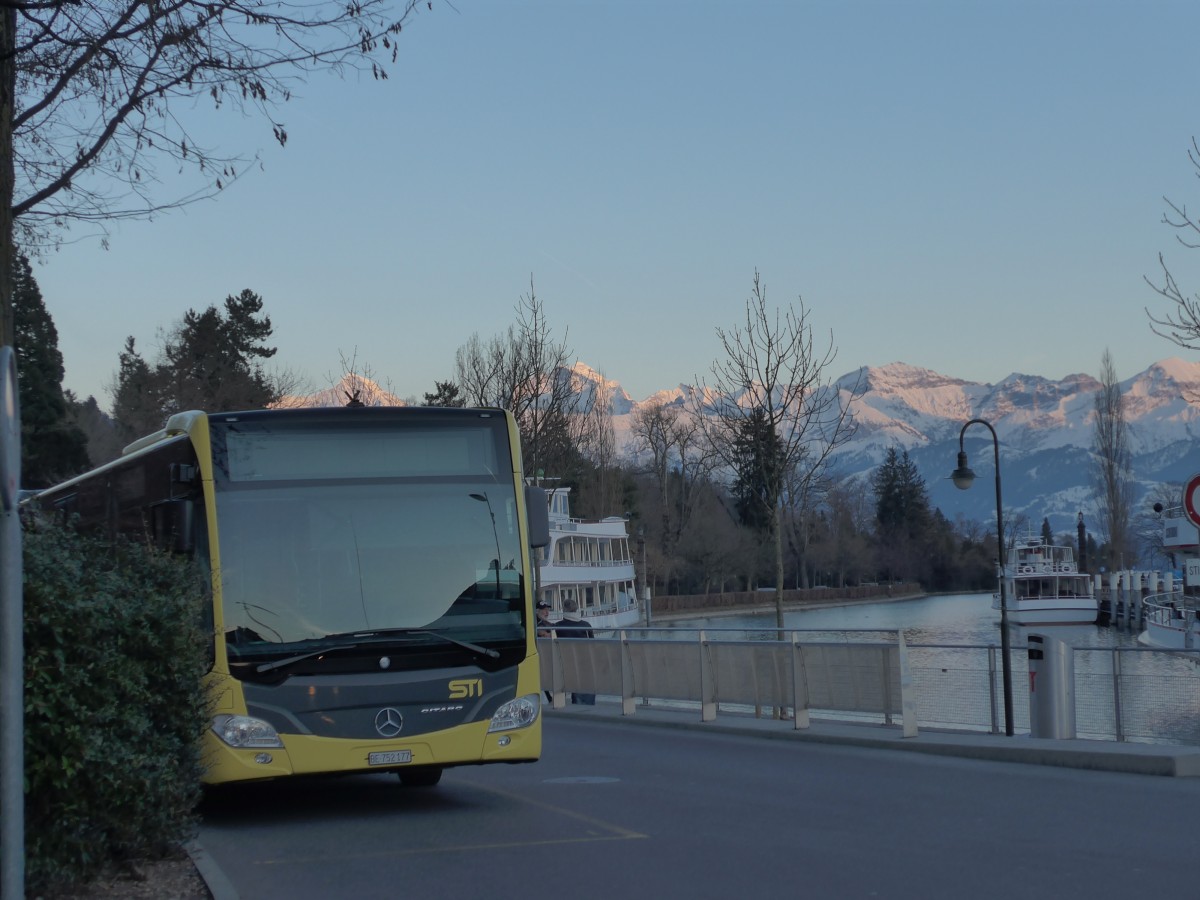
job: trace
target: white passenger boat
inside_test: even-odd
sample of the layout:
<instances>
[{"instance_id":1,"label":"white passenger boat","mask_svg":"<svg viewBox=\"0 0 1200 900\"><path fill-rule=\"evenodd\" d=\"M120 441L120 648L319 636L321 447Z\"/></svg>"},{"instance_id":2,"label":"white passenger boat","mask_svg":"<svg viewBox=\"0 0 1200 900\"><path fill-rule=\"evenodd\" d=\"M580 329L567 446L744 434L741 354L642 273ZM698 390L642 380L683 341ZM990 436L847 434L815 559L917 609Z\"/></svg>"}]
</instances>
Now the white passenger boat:
<instances>
[{"instance_id":1,"label":"white passenger boat","mask_svg":"<svg viewBox=\"0 0 1200 900\"><path fill-rule=\"evenodd\" d=\"M1176 591L1147 597L1143 605L1145 630L1138 636L1139 643L1156 648L1180 650L1191 650L1200 649L1200 598Z\"/></svg>"},{"instance_id":2,"label":"white passenger boat","mask_svg":"<svg viewBox=\"0 0 1200 900\"><path fill-rule=\"evenodd\" d=\"M630 550L626 519L612 516L594 522L571 518L569 502L570 487L548 488L549 513L551 544L542 550L538 562L538 599L551 603L551 620L562 619L562 601L568 597L578 601L581 616L595 628L615 628L635 626L642 623L642 606L638 599L633 558Z\"/></svg>"},{"instance_id":3,"label":"white passenger boat","mask_svg":"<svg viewBox=\"0 0 1200 900\"><path fill-rule=\"evenodd\" d=\"M1098 604L1093 590L1092 577L1079 571L1072 546L1047 545L1039 536L1017 540L1002 576L1004 578L1009 620L1020 625L1077 625L1094 623L1098 615ZM1000 610L1000 596L998 592L993 599L993 608Z\"/></svg>"},{"instance_id":4,"label":"white passenger boat","mask_svg":"<svg viewBox=\"0 0 1200 900\"><path fill-rule=\"evenodd\" d=\"M1195 595L1195 586L1178 588L1168 582L1166 592L1149 595L1143 603L1144 629L1139 636L1139 643L1155 648L1191 650L1200 648L1200 596ZM1163 551L1182 563L1185 572L1194 572L1197 568L1197 557L1200 550L1200 533L1182 506L1163 510L1156 506L1156 510L1162 514L1163 540Z\"/></svg>"}]
</instances>

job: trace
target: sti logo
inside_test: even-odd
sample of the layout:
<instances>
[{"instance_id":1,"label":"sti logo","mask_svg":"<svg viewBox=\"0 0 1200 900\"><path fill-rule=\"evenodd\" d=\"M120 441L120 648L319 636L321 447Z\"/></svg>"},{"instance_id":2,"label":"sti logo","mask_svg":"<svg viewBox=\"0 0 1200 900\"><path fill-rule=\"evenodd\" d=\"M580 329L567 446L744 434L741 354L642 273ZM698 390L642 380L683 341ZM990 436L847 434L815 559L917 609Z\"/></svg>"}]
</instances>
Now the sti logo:
<instances>
[{"instance_id":1,"label":"sti logo","mask_svg":"<svg viewBox=\"0 0 1200 900\"><path fill-rule=\"evenodd\" d=\"M482 679L462 679L449 681L449 699L463 699L482 695Z\"/></svg>"}]
</instances>

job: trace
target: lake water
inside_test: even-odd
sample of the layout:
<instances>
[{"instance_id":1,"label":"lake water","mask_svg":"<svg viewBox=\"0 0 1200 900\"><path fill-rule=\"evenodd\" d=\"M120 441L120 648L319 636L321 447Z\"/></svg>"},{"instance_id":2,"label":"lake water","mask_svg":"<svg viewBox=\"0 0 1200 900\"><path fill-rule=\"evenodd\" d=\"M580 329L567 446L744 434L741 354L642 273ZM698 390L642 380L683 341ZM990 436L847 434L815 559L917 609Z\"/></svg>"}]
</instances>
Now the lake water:
<instances>
[{"instance_id":1,"label":"lake water","mask_svg":"<svg viewBox=\"0 0 1200 900\"><path fill-rule=\"evenodd\" d=\"M849 630L904 630L907 644L970 645L1000 644L999 613L991 607L992 594L975 594L929 596L905 600L791 611L784 613L785 628L810 630L827 634L840 634ZM1060 639L1074 647L1137 647L1137 634L1115 628L1090 625L1086 626L1037 626L1033 631ZM725 615L679 619L661 623L661 627L690 630L704 629L716 632L730 630L758 633L775 629L775 612L747 615ZM1013 626L1010 635L1011 646L1025 646L1029 629Z\"/></svg>"}]
</instances>

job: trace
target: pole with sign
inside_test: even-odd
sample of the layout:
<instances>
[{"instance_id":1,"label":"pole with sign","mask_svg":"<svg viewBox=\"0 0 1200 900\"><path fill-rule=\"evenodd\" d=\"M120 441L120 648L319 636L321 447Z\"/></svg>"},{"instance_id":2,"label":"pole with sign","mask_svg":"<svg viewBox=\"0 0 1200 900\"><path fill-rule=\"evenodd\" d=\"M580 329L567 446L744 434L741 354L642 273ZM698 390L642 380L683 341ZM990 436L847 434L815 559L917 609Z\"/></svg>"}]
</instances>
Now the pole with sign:
<instances>
[{"instance_id":1,"label":"pole with sign","mask_svg":"<svg viewBox=\"0 0 1200 900\"><path fill-rule=\"evenodd\" d=\"M12 347L0 347L0 895L17 899L24 896L23 620L22 567L20 521L17 506L20 476L20 442L16 360Z\"/></svg>"},{"instance_id":2,"label":"pole with sign","mask_svg":"<svg viewBox=\"0 0 1200 900\"><path fill-rule=\"evenodd\" d=\"M1185 511L1190 522L1200 529L1200 473L1196 473L1189 478L1185 486L1183 499Z\"/></svg>"},{"instance_id":3,"label":"pole with sign","mask_svg":"<svg viewBox=\"0 0 1200 900\"><path fill-rule=\"evenodd\" d=\"M1192 557L1184 559L1184 583L1185 587L1195 587L1200 586L1200 559Z\"/></svg>"},{"instance_id":4,"label":"pole with sign","mask_svg":"<svg viewBox=\"0 0 1200 900\"><path fill-rule=\"evenodd\" d=\"M1183 505L1187 518L1200 535L1200 472L1191 476L1185 484L1183 496ZM1200 585L1200 560L1189 558L1184 560L1184 587L1194 587Z\"/></svg>"}]
</instances>

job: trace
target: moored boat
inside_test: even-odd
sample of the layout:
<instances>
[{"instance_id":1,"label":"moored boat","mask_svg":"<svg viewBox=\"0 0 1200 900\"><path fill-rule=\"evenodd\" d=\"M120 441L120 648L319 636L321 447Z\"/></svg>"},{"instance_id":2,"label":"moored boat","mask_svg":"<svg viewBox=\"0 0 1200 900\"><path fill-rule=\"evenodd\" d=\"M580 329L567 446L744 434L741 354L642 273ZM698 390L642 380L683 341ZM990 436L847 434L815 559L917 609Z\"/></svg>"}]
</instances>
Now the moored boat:
<instances>
[{"instance_id":1,"label":"moored boat","mask_svg":"<svg viewBox=\"0 0 1200 900\"><path fill-rule=\"evenodd\" d=\"M1094 623L1098 615L1098 605L1090 576L1079 571L1072 547L1047 544L1040 536L1018 540L1001 576L1005 581L1006 600L1009 620L1020 625L1077 625ZM998 592L993 599L993 608L1000 610L1001 599Z\"/></svg>"},{"instance_id":2,"label":"moored boat","mask_svg":"<svg viewBox=\"0 0 1200 900\"><path fill-rule=\"evenodd\" d=\"M1148 596L1143 605L1145 630L1139 635L1138 642L1151 647L1169 649L1200 649L1200 598L1176 591Z\"/></svg>"},{"instance_id":3,"label":"moored boat","mask_svg":"<svg viewBox=\"0 0 1200 900\"><path fill-rule=\"evenodd\" d=\"M547 490L551 541L538 558L538 599L551 603L551 621L562 618L562 601L570 597L578 602L580 615L598 629L629 627L642 623L642 606L638 598L633 557L630 551L626 519L619 517L609 517L594 521L573 518L570 512L569 487L560 486Z\"/></svg>"},{"instance_id":4,"label":"moored boat","mask_svg":"<svg viewBox=\"0 0 1200 900\"><path fill-rule=\"evenodd\" d=\"M1138 637L1139 643L1152 647L1170 649L1200 649L1200 597L1195 594L1195 587L1188 588L1186 579L1182 589L1176 589L1169 581L1166 592L1153 594L1145 599L1143 606L1145 628ZM1181 559L1185 572L1195 571L1200 542L1200 533L1183 506L1163 510L1156 506L1156 510L1162 513L1163 550L1174 558Z\"/></svg>"}]
</instances>

